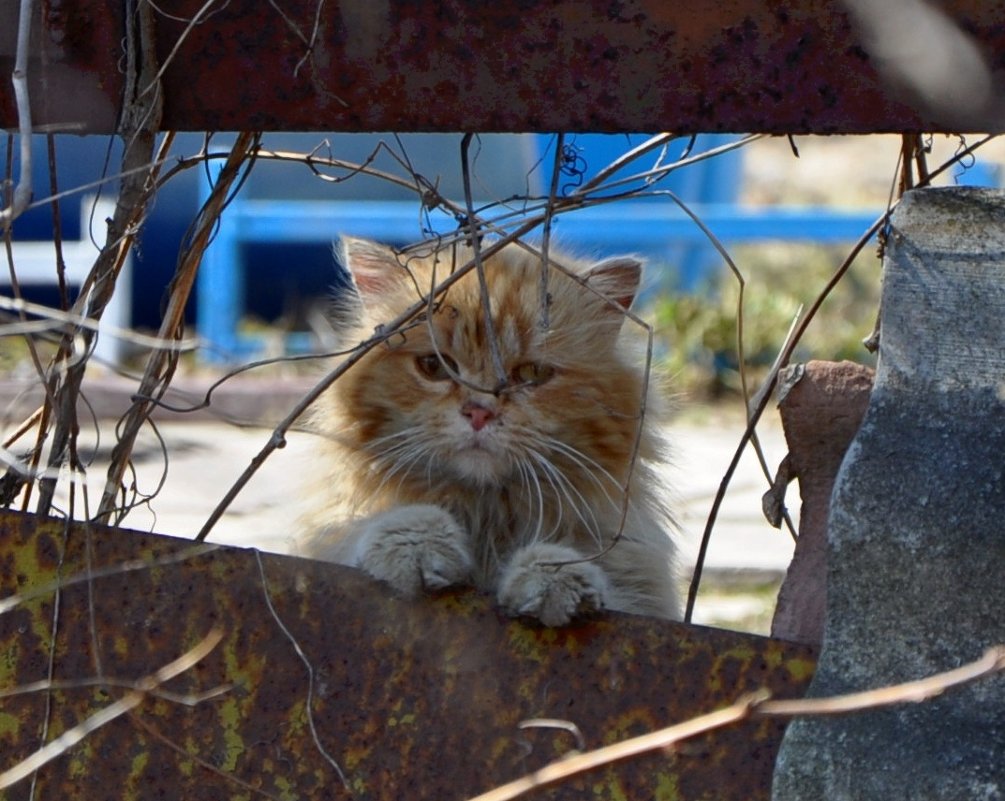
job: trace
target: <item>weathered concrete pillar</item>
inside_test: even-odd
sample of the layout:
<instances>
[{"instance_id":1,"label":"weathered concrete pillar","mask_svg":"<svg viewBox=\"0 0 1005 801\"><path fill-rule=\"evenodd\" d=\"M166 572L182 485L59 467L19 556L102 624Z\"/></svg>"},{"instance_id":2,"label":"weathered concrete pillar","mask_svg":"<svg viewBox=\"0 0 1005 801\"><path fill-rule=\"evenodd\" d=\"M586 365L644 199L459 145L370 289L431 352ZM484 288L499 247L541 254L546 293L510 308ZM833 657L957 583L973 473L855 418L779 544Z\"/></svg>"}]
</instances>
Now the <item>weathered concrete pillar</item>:
<instances>
[{"instance_id":1,"label":"weathered concrete pillar","mask_svg":"<svg viewBox=\"0 0 1005 801\"><path fill-rule=\"evenodd\" d=\"M842 464L833 495L829 527L828 594L823 650L810 696L827 696L915 679L977 659L991 645L1005 643L1005 194L993 190L953 188L917 190L906 196L894 215L885 266L880 355L875 385L865 419ZM831 719L802 719L790 724L776 765L773 801L1005 799L1005 676L999 675L929 701Z\"/></svg>"}]
</instances>

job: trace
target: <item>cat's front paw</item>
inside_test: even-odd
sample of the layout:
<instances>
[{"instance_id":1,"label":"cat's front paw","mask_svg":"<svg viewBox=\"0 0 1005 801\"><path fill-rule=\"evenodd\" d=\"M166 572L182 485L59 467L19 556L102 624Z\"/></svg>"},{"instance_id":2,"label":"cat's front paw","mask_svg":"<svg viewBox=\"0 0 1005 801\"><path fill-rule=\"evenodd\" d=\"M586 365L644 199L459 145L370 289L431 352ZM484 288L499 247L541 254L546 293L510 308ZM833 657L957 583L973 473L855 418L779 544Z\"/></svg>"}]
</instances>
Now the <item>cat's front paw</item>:
<instances>
[{"instance_id":1,"label":"cat's front paw","mask_svg":"<svg viewBox=\"0 0 1005 801\"><path fill-rule=\"evenodd\" d=\"M449 512L435 505L413 505L395 508L374 516L364 522L357 542L355 564L373 577L388 583L403 595L414 596L424 590L437 589L470 582L474 568L468 534Z\"/></svg>"},{"instance_id":2,"label":"cat's front paw","mask_svg":"<svg viewBox=\"0 0 1005 801\"><path fill-rule=\"evenodd\" d=\"M499 583L498 601L510 615L535 617L547 626L564 626L576 615L604 608L609 592L608 578L602 568L593 562L583 561L583 555L569 547L550 544L539 544L524 548L517 552L504 569Z\"/></svg>"}]
</instances>

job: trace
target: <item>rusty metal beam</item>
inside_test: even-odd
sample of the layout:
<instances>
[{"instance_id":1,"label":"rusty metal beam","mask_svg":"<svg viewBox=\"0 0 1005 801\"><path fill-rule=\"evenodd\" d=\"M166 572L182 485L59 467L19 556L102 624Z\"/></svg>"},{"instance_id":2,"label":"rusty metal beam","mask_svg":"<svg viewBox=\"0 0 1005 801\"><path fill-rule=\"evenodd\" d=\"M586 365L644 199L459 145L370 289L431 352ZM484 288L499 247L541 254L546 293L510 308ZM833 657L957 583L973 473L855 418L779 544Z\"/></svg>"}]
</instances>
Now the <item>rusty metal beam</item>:
<instances>
[{"instance_id":1,"label":"rusty metal beam","mask_svg":"<svg viewBox=\"0 0 1005 801\"><path fill-rule=\"evenodd\" d=\"M194 547L188 541L7 513L0 516L0 599L37 590L61 577L65 587L28 600L0 616L0 691L48 678L70 683L51 693L37 692L0 699L0 774L36 749L49 703L49 740L122 695L125 689L71 683L97 675L96 648L104 675L133 680L174 659L219 625L226 634L218 650L165 688L177 693L195 693L226 684L230 689L219 698L190 708L152 696L133 714L98 729L39 773L36 797L213 799L257 796L249 787L274 798L349 799L323 749L339 764L356 799L462 799L516 777L577 747L565 731L517 729L526 718L560 718L577 724L589 747L598 747L721 707L756 689L767 688L778 697L802 696L814 668L814 652L810 648L747 635L629 616L602 616L556 631L501 616L484 596L450 593L406 603L354 570L285 557L262 555L260 567L253 552L225 548L178 557ZM718 801L767 799L782 726L774 720L750 721L686 743L675 754L654 754L576 778L551 797L705 799ZM15 785L1 799L27 799L27 787ZM143 560L152 566L116 573L128 560ZM94 580L68 583L85 571L89 557ZM310 702L316 739L306 712Z\"/></svg>"},{"instance_id":2,"label":"rusty metal beam","mask_svg":"<svg viewBox=\"0 0 1005 801\"><path fill-rule=\"evenodd\" d=\"M645 0L546 0L542 2L497 2L374 0L347 2L231 0L210 5L201 0L178 0L157 17L156 49L163 71L165 130L493 131L720 131L784 133L861 133L887 131L945 131L960 125L916 110L883 83L841 0L734 0L700 4ZM112 131L121 108L123 6L113 0L50 0L38 3L30 74L36 126L83 132ZM1005 59L1005 28L1000 1L946 0L939 5L981 48L993 73ZM0 74L11 74L17 2L0 7ZM0 123L11 129L17 124L9 80L0 81ZM1003 120L981 121L980 131L1002 126Z\"/></svg>"}]
</instances>

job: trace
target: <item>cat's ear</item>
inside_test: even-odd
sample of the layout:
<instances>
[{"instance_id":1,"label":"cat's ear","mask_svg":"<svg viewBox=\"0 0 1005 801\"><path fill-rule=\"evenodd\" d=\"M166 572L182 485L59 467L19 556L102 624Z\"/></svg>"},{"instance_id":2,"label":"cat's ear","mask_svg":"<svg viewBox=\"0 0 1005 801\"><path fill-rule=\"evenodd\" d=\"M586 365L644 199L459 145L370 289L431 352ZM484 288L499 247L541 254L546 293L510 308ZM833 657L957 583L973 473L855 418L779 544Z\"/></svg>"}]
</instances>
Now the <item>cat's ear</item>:
<instances>
[{"instance_id":1,"label":"cat's ear","mask_svg":"<svg viewBox=\"0 0 1005 801\"><path fill-rule=\"evenodd\" d=\"M369 240L351 237L342 237L338 246L341 256L340 262L347 269L362 300L379 296L397 289L407 277L406 271L402 266L396 253L389 247Z\"/></svg>"},{"instance_id":2,"label":"cat's ear","mask_svg":"<svg viewBox=\"0 0 1005 801\"><path fill-rule=\"evenodd\" d=\"M642 264L638 259L628 256L621 256L602 261L590 268L585 275L586 283L625 310L630 308L638 292L641 279ZM607 306L613 312L618 311L614 306Z\"/></svg>"}]
</instances>

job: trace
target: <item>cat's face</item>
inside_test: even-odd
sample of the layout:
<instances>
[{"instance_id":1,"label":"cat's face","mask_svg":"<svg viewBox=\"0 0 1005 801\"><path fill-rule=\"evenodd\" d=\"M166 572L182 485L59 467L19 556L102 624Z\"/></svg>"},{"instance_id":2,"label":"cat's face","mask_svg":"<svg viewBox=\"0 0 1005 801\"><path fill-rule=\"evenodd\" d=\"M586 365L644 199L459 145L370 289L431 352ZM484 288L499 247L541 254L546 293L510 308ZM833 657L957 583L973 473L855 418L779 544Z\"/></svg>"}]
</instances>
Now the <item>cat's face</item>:
<instances>
[{"instance_id":1,"label":"cat's face","mask_svg":"<svg viewBox=\"0 0 1005 801\"><path fill-rule=\"evenodd\" d=\"M530 488L542 474L558 484L577 472L622 477L637 433L642 383L638 366L626 365L617 341L623 320L622 308L630 304L639 283L640 265L632 259L613 260L579 272L586 286L556 270L549 270L547 328L541 315L541 262L511 246L484 262L497 352L491 352L477 273L465 275L437 300L434 310L413 320L402 333L393 335L335 383L344 415L352 421L355 445L367 453L374 468L396 481L465 484L475 487L520 482ZM362 336L393 319L427 293L435 280L439 281L470 258L469 252L443 252L435 258L402 262L388 249L351 239L346 245L346 257L362 303Z\"/></svg>"}]
</instances>

